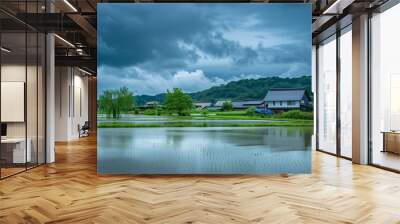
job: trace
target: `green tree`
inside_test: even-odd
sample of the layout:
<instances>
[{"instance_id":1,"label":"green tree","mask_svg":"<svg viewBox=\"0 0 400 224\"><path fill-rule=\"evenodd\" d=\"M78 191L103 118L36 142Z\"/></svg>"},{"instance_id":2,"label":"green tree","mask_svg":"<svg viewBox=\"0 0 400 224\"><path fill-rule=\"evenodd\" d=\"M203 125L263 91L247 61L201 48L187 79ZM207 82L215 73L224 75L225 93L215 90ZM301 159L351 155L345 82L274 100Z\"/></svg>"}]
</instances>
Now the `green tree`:
<instances>
[{"instance_id":1,"label":"green tree","mask_svg":"<svg viewBox=\"0 0 400 224\"><path fill-rule=\"evenodd\" d=\"M222 106L221 109L223 111L231 111L233 110L233 106L231 101L225 101Z\"/></svg>"},{"instance_id":2,"label":"green tree","mask_svg":"<svg viewBox=\"0 0 400 224\"><path fill-rule=\"evenodd\" d=\"M208 109L203 109L201 112L201 113L203 116L207 116L209 112Z\"/></svg>"},{"instance_id":3,"label":"green tree","mask_svg":"<svg viewBox=\"0 0 400 224\"><path fill-rule=\"evenodd\" d=\"M256 107L254 106L252 106L246 109L246 115L253 116L255 115L256 111Z\"/></svg>"},{"instance_id":4,"label":"green tree","mask_svg":"<svg viewBox=\"0 0 400 224\"><path fill-rule=\"evenodd\" d=\"M165 109L171 113L176 113L180 116L189 115L193 105L191 96L182 92L182 90L178 88L174 88L173 92L167 91L165 98Z\"/></svg>"},{"instance_id":5,"label":"green tree","mask_svg":"<svg viewBox=\"0 0 400 224\"><path fill-rule=\"evenodd\" d=\"M99 98L98 102L99 106L99 109L100 113L105 113L107 117L119 118L121 113L125 113L132 109L134 106L134 99L133 92L129 91L128 87L123 87L118 90L105 90Z\"/></svg>"},{"instance_id":6,"label":"green tree","mask_svg":"<svg viewBox=\"0 0 400 224\"><path fill-rule=\"evenodd\" d=\"M113 109L113 91L111 90L105 90L99 98L98 102L99 106L99 112L102 113L106 114L107 117L111 117Z\"/></svg>"},{"instance_id":7,"label":"green tree","mask_svg":"<svg viewBox=\"0 0 400 224\"><path fill-rule=\"evenodd\" d=\"M118 106L121 112L125 113L130 111L133 109L134 105L134 99L133 92L129 91L130 90L126 87L121 87L117 93Z\"/></svg>"}]
</instances>

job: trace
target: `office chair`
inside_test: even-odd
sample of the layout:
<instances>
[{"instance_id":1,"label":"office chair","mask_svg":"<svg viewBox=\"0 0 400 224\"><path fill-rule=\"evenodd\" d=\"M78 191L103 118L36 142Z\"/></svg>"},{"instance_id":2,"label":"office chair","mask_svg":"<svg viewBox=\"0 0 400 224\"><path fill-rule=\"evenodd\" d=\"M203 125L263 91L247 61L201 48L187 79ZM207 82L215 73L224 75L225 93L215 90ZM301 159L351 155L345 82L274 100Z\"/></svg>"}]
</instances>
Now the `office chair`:
<instances>
[{"instance_id":1,"label":"office chair","mask_svg":"<svg viewBox=\"0 0 400 224\"><path fill-rule=\"evenodd\" d=\"M81 125L78 125L79 132L79 138L84 137L85 137L89 136L89 132L90 126L89 121L85 121L84 125L81 127L79 127Z\"/></svg>"}]
</instances>

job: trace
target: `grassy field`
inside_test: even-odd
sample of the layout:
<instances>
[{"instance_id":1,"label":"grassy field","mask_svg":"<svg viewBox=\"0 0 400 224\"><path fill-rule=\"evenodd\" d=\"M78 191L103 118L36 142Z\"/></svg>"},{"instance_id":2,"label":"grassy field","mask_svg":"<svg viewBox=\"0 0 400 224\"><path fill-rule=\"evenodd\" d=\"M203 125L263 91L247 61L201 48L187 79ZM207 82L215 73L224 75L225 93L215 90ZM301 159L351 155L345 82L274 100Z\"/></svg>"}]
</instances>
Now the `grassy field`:
<instances>
[{"instance_id":1,"label":"grassy field","mask_svg":"<svg viewBox=\"0 0 400 224\"><path fill-rule=\"evenodd\" d=\"M289 120L287 119L276 117L270 117L250 116L243 115L229 116L214 115L202 116L197 116L193 115L195 116L168 116L168 119L171 120L181 121L190 120L275 120L279 121L280 120ZM120 119L106 118L98 118L98 120L117 121ZM130 120L134 121L139 119L132 117L128 118L124 118L122 119L128 121ZM293 120L304 120L302 119L290 119ZM145 118L141 118L140 120L146 120ZM148 120L154 120L149 118Z\"/></svg>"},{"instance_id":2,"label":"grassy field","mask_svg":"<svg viewBox=\"0 0 400 224\"><path fill-rule=\"evenodd\" d=\"M134 121L138 119L135 117L131 117L123 118L124 122L119 121L118 119L102 118L98 118L99 121L106 120L110 122L99 123L98 128L139 128L162 127L253 127L276 126L313 126L312 113L309 112L293 111L281 114L267 115L254 114L256 115L249 115L244 111L210 112L206 114L204 113L196 113L199 111L193 111L190 116L181 116L173 115L167 116L169 122L161 123L130 123L125 121ZM234 123L230 122L224 123L219 123L207 122L208 120L213 121L236 120L241 121L245 120L250 121L243 123ZM156 115L148 115L150 120L154 120L153 117L159 117ZM269 121L267 122L251 122L252 120L257 121ZM146 119L142 117L140 120L145 121ZM192 120L197 120L197 122L189 122Z\"/></svg>"},{"instance_id":3,"label":"grassy field","mask_svg":"<svg viewBox=\"0 0 400 224\"><path fill-rule=\"evenodd\" d=\"M123 122L116 122L102 123L97 126L100 128L143 128L166 127L257 127L280 126L292 127L297 126L312 126L314 121L294 120L289 121L282 122L250 123L232 123L222 124L202 123L180 122L174 122L159 124L139 124Z\"/></svg>"}]
</instances>

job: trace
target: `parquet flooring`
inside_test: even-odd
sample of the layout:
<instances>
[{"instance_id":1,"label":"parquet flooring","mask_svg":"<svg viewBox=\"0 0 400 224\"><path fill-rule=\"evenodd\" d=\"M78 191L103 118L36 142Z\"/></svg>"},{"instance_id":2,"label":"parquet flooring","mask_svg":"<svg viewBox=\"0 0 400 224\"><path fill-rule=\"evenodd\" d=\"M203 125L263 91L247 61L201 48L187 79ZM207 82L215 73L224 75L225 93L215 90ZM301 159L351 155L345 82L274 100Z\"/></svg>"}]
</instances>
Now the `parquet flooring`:
<instances>
[{"instance_id":1,"label":"parquet flooring","mask_svg":"<svg viewBox=\"0 0 400 224\"><path fill-rule=\"evenodd\" d=\"M20 172L25 171L25 167L23 168L1 168L1 173L2 177L6 177Z\"/></svg>"},{"instance_id":2,"label":"parquet flooring","mask_svg":"<svg viewBox=\"0 0 400 224\"><path fill-rule=\"evenodd\" d=\"M313 175L267 176L98 176L96 172L96 139L92 137L66 144L57 144L56 163L40 167L7 179L0 181L0 223L153 223L336 223L369 223L373 224L400 223L400 175L372 167L355 165L348 161L318 152L313 153Z\"/></svg>"}]
</instances>

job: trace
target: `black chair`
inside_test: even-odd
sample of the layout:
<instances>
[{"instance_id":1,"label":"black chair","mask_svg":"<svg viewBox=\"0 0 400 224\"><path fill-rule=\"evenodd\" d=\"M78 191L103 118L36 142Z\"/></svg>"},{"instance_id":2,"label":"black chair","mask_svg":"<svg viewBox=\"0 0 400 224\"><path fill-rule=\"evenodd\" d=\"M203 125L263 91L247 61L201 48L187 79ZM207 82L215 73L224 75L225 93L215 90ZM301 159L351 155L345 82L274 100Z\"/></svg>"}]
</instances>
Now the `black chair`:
<instances>
[{"instance_id":1,"label":"black chair","mask_svg":"<svg viewBox=\"0 0 400 224\"><path fill-rule=\"evenodd\" d=\"M84 137L90 136L89 135L90 125L89 121L85 121L84 125L80 127L80 125L78 125L79 133L79 138Z\"/></svg>"}]
</instances>

